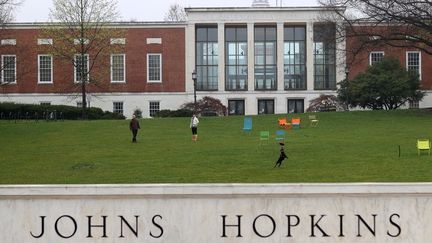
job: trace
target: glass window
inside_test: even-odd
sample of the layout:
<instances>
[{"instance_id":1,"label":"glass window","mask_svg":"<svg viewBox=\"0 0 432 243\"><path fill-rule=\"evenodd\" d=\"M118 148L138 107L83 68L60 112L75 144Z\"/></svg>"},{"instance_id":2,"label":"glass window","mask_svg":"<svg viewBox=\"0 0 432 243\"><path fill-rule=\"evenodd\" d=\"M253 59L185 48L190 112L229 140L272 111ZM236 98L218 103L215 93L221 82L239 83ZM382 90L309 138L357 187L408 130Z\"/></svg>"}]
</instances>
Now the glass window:
<instances>
[{"instance_id":1,"label":"glass window","mask_svg":"<svg viewBox=\"0 0 432 243\"><path fill-rule=\"evenodd\" d=\"M314 88L318 90L332 90L336 89L336 67L335 62L336 52L335 47L336 41L335 43L336 32L334 24L320 24L314 26L314 68L315 70L314 75L315 83Z\"/></svg>"},{"instance_id":2,"label":"glass window","mask_svg":"<svg viewBox=\"0 0 432 243\"><path fill-rule=\"evenodd\" d=\"M262 100L258 100L258 114L274 114L274 100L266 99L260 99Z\"/></svg>"},{"instance_id":3,"label":"glass window","mask_svg":"<svg viewBox=\"0 0 432 243\"><path fill-rule=\"evenodd\" d=\"M112 55L111 56L111 82L125 82L125 54L114 54Z\"/></svg>"},{"instance_id":4,"label":"glass window","mask_svg":"<svg viewBox=\"0 0 432 243\"><path fill-rule=\"evenodd\" d=\"M160 111L160 102L158 101L152 101L150 102L149 103L149 112L151 117L153 117L156 113Z\"/></svg>"},{"instance_id":5,"label":"glass window","mask_svg":"<svg viewBox=\"0 0 432 243\"><path fill-rule=\"evenodd\" d=\"M202 27L196 27L196 61L197 83L196 89L201 91L206 90L218 90L218 42L217 27L210 26L204 26Z\"/></svg>"},{"instance_id":6,"label":"glass window","mask_svg":"<svg viewBox=\"0 0 432 243\"><path fill-rule=\"evenodd\" d=\"M2 83L16 83L16 56L14 55L2 55Z\"/></svg>"},{"instance_id":7,"label":"glass window","mask_svg":"<svg viewBox=\"0 0 432 243\"><path fill-rule=\"evenodd\" d=\"M302 99L288 99L288 113L304 113L304 100Z\"/></svg>"},{"instance_id":8,"label":"glass window","mask_svg":"<svg viewBox=\"0 0 432 243\"><path fill-rule=\"evenodd\" d=\"M382 60L384 56L384 52L371 52L370 55L370 65L372 65Z\"/></svg>"},{"instance_id":9,"label":"glass window","mask_svg":"<svg viewBox=\"0 0 432 243\"><path fill-rule=\"evenodd\" d=\"M83 79L85 76L85 81L88 82L89 80L89 69L88 71L89 63L89 55L87 54L83 55L77 54L75 56L74 64L75 82L81 82L84 80ZM84 76L83 78L82 76L84 73ZM83 71L80 70L84 69L83 70Z\"/></svg>"},{"instance_id":10,"label":"glass window","mask_svg":"<svg viewBox=\"0 0 432 243\"><path fill-rule=\"evenodd\" d=\"M224 30L226 31L225 35L226 39L225 48L226 53L225 70L226 73L225 78L225 86L226 90L247 90L247 62L247 27L228 27Z\"/></svg>"},{"instance_id":11,"label":"glass window","mask_svg":"<svg viewBox=\"0 0 432 243\"><path fill-rule=\"evenodd\" d=\"M412 71L419 75L419 79L421 79L421 53L419 52L407 52L406 57L406 66L408 71Z\"/></svg>"},{"instance_id":12,"label":"glass window","mask_svg":"<svg viewBox=\"0 0 432 243\"><path fill-rule=\"evenodd\" d=\"M53 82L52 61L52 56L50 55L39 55L38 58L38 82L41 83L51 83Z\"/></svg>"},{"instance_id":13,"label":"glass window","mask_svg":"<svg viewBox=\"0 0 432 243\"><path fill-rule=\"evenodd\" d=\"M228 103L228 115L244 115L245 113L245 101L243 100L229 100Z\"/></svg>"},{"instance_id":14,"label":"glass window","mask_svg":"<svg viewBox=\"0 0 432 243\"><path fill-rule=\"evenodd\" d=\"M162 72L161 74L162 66L162 55L160 54L148 54L147 57L147 72L148 82L162 82Z\"/></svg>"},{"instance_id":15,"label":"glass window","mask_svg":"<svg viewBox=\"0 0 432 243\"><path fill-rule=\"evenodd\" d=\"M254 71L255 75L255 90L276 90L277 86L277 66L276 27L263 26L261 27L255 27L255 67Z\"/></svg>"},{"instance_id":16,"label":"glass window","mask_svg":"<svg viewBox=\"0 0 432 243\"><path fill-rule=\"evenodd\" d=\"M302 90L306 89L306 58L305 35L305 27L296 27L291 26L283 28L285 33L284 40L284 88L286 90Z\"/></svg>"},{"instance_id":17,"label":"glass window","mask_svg":"<svg viewBox=\"0 0 432 243\"><path fill-rule=\"evenodd\" d=\"M113 102L113 113L116 113L123 114L123 102Z\"/></svg>"}]
</instances>

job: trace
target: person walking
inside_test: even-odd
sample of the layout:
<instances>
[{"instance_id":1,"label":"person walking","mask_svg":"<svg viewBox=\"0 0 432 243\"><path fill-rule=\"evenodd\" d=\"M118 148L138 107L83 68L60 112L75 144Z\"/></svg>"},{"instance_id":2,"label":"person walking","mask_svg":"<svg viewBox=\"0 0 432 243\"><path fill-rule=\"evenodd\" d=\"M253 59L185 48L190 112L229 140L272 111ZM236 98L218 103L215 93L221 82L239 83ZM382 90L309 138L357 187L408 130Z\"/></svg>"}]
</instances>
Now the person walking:
<instances>
[{"instance_id":1,"label":"person walking","mask_svg":"<svg viewBox=\"0 0 432 243\"><path fill-rule=\"evenodd\" d=\"M198 137L197 131L198 127L199 121L195 114L194 114L191 119L190 123L190 127L192 131L192 141L197 141Z\"/></svg>"},{"instance_id":2,"label":"person walking","mask_svg":"<svg viewBox=\"0 0 432 243\"><path fill-rule=\"evenodd\" d=\"M288 158L284 151L284 143L282 142L278 143L280 144L280 154L279 158L276 163L274 167L275 168L276 166L279 167L281 166L282 162L285 158Z\"/></svg>"},{"instance_id":3,"label":"person walking","mask_svg":"<svg viewBox=\"0 0 432 243\"><path fill-rule=\"evenodd\" d=\"M138 133L139 128L140 130L140 125L138 120L135 115L133 115L132 120L131 120L129 125L131 132L132 130L133 139L132 137L132 142L135 143L137 142L136 137Z\"/></svg>"}]
</instances>

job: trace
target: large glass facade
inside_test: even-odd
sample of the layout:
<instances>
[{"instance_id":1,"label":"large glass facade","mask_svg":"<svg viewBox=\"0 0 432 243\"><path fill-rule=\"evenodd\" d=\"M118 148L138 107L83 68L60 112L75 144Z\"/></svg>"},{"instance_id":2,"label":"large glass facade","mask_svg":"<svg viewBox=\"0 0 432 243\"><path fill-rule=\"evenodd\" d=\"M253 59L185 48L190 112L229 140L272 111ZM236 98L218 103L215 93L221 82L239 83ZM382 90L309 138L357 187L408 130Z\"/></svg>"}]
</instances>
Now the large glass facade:
<instances>
[{"instance_id":1,"label":"large glass facade","mask_svg":"<svg viewBox=\"0 0 432 243\"><path fill-rule=\"evenodd\" d=\"M277 90L277 60L276 27L268 26L257 26L254 33L255 39L255 65L254 69L255 79L255 90Z\"/></svg>"},{"instance_id":2,"label":"large glass facade","mask_svg":"<svg viewBox=\"0 0 432 243\"><path fill-rule=\"evenodd\" d=\"M247 81L248 77L247 72L247 64L248 66L247 57L247 27L225 27L225 54L226 52L225 71L226 75L225 76L226 81L225 82L226 90L247 90Z\"/></svg>"},{"instance_id":3,"label":"large glass facade","mask_svg":"<svg viewBox=\"0 0 432 243\"><path fill-rule=\"evenodd\" d=\"M196 61L197 83L197 90L205 91L218 89L218 34L217 26L201 26L196 28Z\"/></svg>"},{"instance_id":4,"label":"large glass facade","mask_svg":"<svg viewBox=\"0 0 432 243\"><path fill-rule=\"evenodd\" d=\"M314 86L316 90L332 90L336 89L336 82L335 47L335 38L336 34L335 30L335 26L330 24L320 24L314 26L314 79L315 81Z\"/></svg>"},{"instance_id":5,"label":"large glass facade","mask_svg":"<svg viewBox=\"0 0 432 243\"><path fill-rule=\"evenodd\" d=\"M284 90L302 90L306 89L306 51L305 42L306 36L305 27L293 26L286 26L284 29Z\"/></svg>"}]
</instances>

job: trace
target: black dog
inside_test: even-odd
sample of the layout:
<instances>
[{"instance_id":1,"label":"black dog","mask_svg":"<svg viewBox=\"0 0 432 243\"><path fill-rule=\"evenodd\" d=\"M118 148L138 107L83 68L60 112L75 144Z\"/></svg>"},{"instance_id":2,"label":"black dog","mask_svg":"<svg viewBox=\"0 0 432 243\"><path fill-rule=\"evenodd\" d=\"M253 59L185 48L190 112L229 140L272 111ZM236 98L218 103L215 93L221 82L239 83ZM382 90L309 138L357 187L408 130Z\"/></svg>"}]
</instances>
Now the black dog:
<instances>
[{"instance_id":1,"label":"black dog","mask_svg":"<svg viewBox=\"0 0 432 243\"><path fill-rule=\"evenodd\" d=\"M289 157L285 154L284 149L284 143L280 142L279 144L281 145L280 150L280 154L279 158L276 163L274 167L275 168L276 166L279 167L281 166L282 162L285 158L287 158Z\"/></svg>"}]
</instances>

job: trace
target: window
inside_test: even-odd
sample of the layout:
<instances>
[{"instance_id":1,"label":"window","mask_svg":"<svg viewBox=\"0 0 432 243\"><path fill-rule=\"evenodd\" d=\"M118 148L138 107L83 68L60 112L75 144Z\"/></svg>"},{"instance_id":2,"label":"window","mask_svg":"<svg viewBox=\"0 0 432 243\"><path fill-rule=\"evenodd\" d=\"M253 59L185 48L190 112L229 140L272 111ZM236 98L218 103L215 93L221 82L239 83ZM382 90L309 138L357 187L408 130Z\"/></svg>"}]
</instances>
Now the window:
<instances>
[{"instance_id":1,"label":"window","mask_svg":"<svg viewBox=\"0 0 432 243\"><path fill-rule=\"evenodd\" d=\"M409 103L409 109L419 109L419 101L414 100L410 100Z\"/></svg>"},{"instance_id":2,"label":"window","mask_svg":"<svg viewBox=\"0 0 432 243\"><path fill-rule=\"evenodd\" d=\"M284 90L302 90L306 89L306 51L305 44L306 34L305 27L284 27L284 40L285 38L284 47Z\"/></svg>"},{"instance_id":3,"label":"window","mask_svg":"<svg viewBox=\"0 0 432 243\"><path fill-rule=\"evenodd\" d=\"M151 117L153 117L156 113L160 111L160 102L158 101L152 101L150 102L149 103L149 112Z\"/></svg>"},{"instance_id":4,"label":"window","mask_svg":"<svg viewBox=\"0 0 432 243\"><path fill-rule=\"evenodd\" d=\"M382 60L384 56L384 52L371 52L370 55L369 59L369 64L372 65Z\"/></svg>"},{"instance_id":5,"label":"window","mask_svg":"<svg viewBox=\"0 0 432 243\"><path fill-rule=\"evenodd\" d=\"M218 40L217 27L208 26L196 27L196 61L197 83L196 89L201 91L218 90Z\"/></svg>"},{"instance_id":6,"label":"window","mask_svg":"<svg viewBox=\"0 0 432 243\"><path fill-rule=\"evenodd\" d=\"M243 100L229 100L228 103L228 115L244 115L245 113L245 101Z\"/></svg>"},{"instance_id":7,"label":"window","mask_svg":"<svg viewBox=\"0 0 432 243\"><path fill-rule=\"evenodd\" d=\"M162 72L161 74L162 66L162 55L160 54L148 54L147 57L147 76L148 82L162 82Z\"/></svg>"},{"instance_id":8,"label":"window","mask_svg":"<svg viewBox=\"0 0 432 243\"><path fill-rule=\"evenodd\" d=\"M111 55L111 82L126 82L125 75L125 54L115 54Z\"/></svg>"},{"instance_id":9,"label":"window","mask_svg":"<svg viewBox=\"0 0 432 243\"><path fill-rule=\"evenodd\" d=\"M74 66L74 81L77 83L84 81L83 80L84 77L87 83L89 80L89 69L88 71L89 63L89 55L87 54L83 55L77 54L75 55ZM83 74L87 76L82 77ZM83 71L80 70L83 68Z\"/></svg>"},{"instance_id":10,"label":"window","mask_svg":"<svg viewBox=\"0 0 432 243\"><path fill-rule=\"evenodd\" d=\"M258 100L258 114L274 114L274 100L266 99L261 99L263 100Z\"/></svg>"},{"instance_id":11,"label":"window","mask_svg":"<svg viewBox=\"0 0 432 243\"><path fill-rule=\"evenodd\" d=\"M336 80L335 49L335 43L336 31L334 25L322 25L315 25L314 28L314 89L319 90L332 90L336 89Z\"/></svg>"},{"instance_id":12,"label":"window","mask_svg":"<svg viewBox=\"0 0 432 243\"><path fill-rule=\"evenodd\" d=\"M82 108L83 104L81 101L78 101L77 103L77 107L80 108Z\"/></svg>"},{"instance_id":13,"label":"window","mask_svg":"<svg viewBox=\"0 0 432 243\"><path fill-rule=\"evenodd\" d=\"M412 71L419 75L419 79L421 80L421 53L417 51L413 51L411 52L407 52L406 55L406 66L408 71Z\"/></svg>"},{"instance_id":14,"label":"window","mask_svg":"<svg viewBox=\"0 0 432 243\"><path fill-rule=\"evenodd\" d=\"M51 104L51 102L49 101L44 101L40 102L40 105L43 106L50 106Z\"/></svg>"},{"instance_id":15,"label":"window","mask_svg":"<svg viewBox=\"0 0 432 243\"><path fill-rule=\"evenodd\" d=\"M52 56L50 55L38 55L38 83L53 83L53 69L52 67L53 63Z\"/></svg>"},{"instance_id":16,"label":"window","mask_svg":"<svg viewBox=\"0 0 432 243\"><path fill-rule=\"evenodd\" d=\"M123 102L113 102L113 113L123 114Z\"/></svg>"},{"instance_id":17,"label":"window","mask_svg":"<svg viewBox=\"0 0 432 243\"><path fill-rule=\"evenodd\" d=\"M304 113L304 100L302 99L288 99L288 113Z\"/></svg>"},{"instance_id":18,"label":"window","mask_svg":"<svg viewBox=\"0 0 432 243\"><path fill-rule=\"evenodd\" d=\"M225 30L225 37L226 41L225 45L226 57L225 67L226 75L226 79L225 86L226 90L247 90L247 71L248 73L247 66L248 63L247 58L247 27L227 27Z\"/></svg>"},{"instance_id":19,"label":"window","mask_svg":"<svg viewBox=\"0 0 432 243\"><path fill-rule=\"evenodd\" d=\"M2 55L2 83L16 83L16 56L14 55Z\"/></svg>"},{"instance_id":20,"label":"window","mask_svg":"<svg viewBox=\"0 0 432 243\"><path fill-rule=\"evenodd\" d=\"M277 64L276 31L276 27L255 27L255 71L254 69L255 77L255 90L275 90L277 87Z\"/></svg>"}]
</instances>

